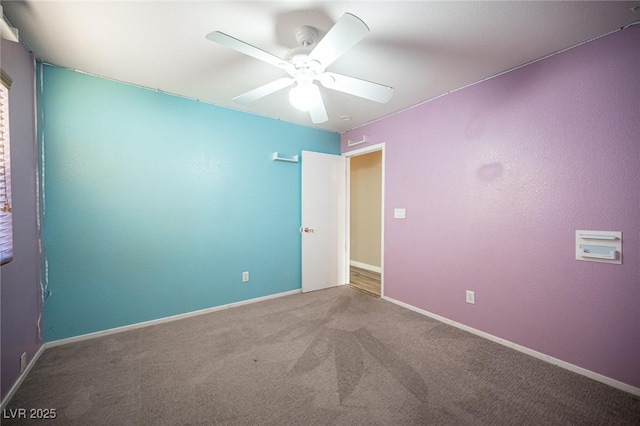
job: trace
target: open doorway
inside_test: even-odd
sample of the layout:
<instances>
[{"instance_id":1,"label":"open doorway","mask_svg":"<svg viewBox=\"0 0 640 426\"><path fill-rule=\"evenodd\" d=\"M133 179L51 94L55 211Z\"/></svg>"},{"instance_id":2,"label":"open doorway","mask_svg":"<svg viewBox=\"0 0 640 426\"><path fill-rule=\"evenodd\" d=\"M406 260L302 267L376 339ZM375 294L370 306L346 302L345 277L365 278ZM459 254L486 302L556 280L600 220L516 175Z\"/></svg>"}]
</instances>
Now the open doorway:
<instances>
[{"instance_id":1,"label":"open doorway","mask_svg":"<svg viewBox=\"0 0 640 426\"><path fill-rule=\"evenodd\" d=\"M348 168L348 188L347 192L348 212L348 249L349 283L355 288L377 296L383 296L383 214L384 152L383 145L378 145L344 154L349 157Z\"/></svg>"}]
</instances>

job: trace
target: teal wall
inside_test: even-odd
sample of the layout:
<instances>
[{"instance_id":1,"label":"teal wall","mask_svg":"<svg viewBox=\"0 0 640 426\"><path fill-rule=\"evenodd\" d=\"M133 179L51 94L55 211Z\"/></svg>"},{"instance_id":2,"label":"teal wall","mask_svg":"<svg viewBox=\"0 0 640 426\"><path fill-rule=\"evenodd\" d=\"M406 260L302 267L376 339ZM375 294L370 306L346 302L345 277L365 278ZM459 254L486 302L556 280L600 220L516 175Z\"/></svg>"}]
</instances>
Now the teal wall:
<instances>
[{"instance_id":1,"label":"teal wall","mask_svg":"<svg viewBox=\"0 0 640 426\"><path fill-rule=\"evenodd\" d=\"M271 161L274 150L287 157L305 150L339 154L340 135L274 120L41 64L39 106L44 116L40 123L40 141L44 156L43 238L48 267L48 297L44 306L45 338L50 341L283 292L300 288L300 164ZM250 271L250 283L241 283L241 271Z\"/></svg>"}]
</instances>

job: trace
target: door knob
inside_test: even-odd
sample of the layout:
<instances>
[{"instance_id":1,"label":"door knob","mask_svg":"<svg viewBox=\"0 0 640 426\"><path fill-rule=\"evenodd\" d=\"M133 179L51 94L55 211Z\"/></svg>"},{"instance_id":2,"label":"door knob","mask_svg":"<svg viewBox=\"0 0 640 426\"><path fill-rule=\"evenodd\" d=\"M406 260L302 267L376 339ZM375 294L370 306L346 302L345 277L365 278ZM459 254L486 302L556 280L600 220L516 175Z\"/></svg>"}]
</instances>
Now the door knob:
<instances>
[{"instance_id":1,"label":"door knob","mask_svg":"<svg viewBox=\"0 0 640 426\"><path fill-rule=\"evenodd\" d=\"M306 227L300 227L300 232L309 233L314 233L314 229Z\"/></svg>"}]
</instances>

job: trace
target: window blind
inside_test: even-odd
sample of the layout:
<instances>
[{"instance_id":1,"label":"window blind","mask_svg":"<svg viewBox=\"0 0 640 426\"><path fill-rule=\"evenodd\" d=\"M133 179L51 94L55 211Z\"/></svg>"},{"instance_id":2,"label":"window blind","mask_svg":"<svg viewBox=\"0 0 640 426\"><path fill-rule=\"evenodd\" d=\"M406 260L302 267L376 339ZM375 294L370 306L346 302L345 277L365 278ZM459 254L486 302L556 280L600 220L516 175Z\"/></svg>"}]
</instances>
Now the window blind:
<instances>
[{"instance_id":1,"label":"window blind","mask_svg":"<svg viewBox=\"0 0 640 426\"><path fill-rule=\"evenodd\" d=\"M11 178L10 155L9 109L9 85L4 77L0 83L0 261L3 265L13 259L13 239L12 218L11 195Z\"/></svg>"}]
</instances>

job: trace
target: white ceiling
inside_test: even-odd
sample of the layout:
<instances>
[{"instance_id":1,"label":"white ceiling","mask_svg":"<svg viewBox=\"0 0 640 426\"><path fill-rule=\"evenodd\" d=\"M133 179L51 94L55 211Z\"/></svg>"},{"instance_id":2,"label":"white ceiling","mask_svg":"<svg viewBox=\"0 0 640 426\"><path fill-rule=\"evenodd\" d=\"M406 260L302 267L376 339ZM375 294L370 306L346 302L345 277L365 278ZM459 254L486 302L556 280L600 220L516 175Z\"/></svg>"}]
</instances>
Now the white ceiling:
<instances>
[{"instance_id":1,"label":"white ceiling","mask_svg":"<svg viewBox=\"0 0 640 426\"><path fill-rule=\"evenodd\" d=\"M371 33L329 67L331 71L395 87L393 98L384 105L323 88L322 93L329 117L329 122L312 126L341 133L457 89L640 20L640 1L448 2L415 1L411 2L372 1L345 2L337 1L225 1L173 1L3 1L4 14L37 57L45 62L220 105L311 127L309 116L289 105L286 89L247 105L236 104L231 98L285 75L280 69L206 40L204 35L218 29L280 57L297 44L293 33L299 25L313 25L323 36L346 11L355 14L369 26Z\"/></svg>"}]
</instances>

